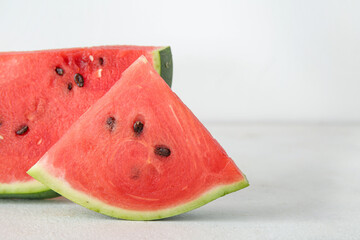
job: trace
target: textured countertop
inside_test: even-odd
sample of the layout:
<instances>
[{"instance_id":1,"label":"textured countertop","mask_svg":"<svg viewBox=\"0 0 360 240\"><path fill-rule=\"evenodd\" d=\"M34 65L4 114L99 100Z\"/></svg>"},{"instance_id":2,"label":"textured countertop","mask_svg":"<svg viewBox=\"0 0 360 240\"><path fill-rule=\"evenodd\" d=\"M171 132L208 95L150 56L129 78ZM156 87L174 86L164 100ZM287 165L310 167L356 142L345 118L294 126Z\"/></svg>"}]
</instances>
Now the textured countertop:
<instances>
[{"instance_id":1,"label":"textured countertop","mask_svg":"<svg viewBox=\"0 0 360 240\"><path fill-rule=\"evenodd\" d=\"M254 239L317 239L360 239L360 124L263 124L207 123L207 127L247 176L250 182L250 187L224 197L191 212L160 221L137 222L114 219L88 210L61 197L49 200L0 200L0 239L117 239Z\"/></svg>"}]
</instances>

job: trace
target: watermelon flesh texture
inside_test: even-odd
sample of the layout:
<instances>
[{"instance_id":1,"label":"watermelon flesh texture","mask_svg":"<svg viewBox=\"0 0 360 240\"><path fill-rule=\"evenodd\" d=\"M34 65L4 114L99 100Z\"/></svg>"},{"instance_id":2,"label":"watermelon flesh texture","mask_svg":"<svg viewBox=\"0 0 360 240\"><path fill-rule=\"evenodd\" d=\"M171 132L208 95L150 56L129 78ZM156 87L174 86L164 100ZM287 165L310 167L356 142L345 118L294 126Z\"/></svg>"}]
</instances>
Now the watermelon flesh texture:
<instances>
[{"instance_id":1,"label":"watermelon flesh texture","mask_svg":"<svg viewBox=\"0 0 360 240\"><path fill-rule=\"evenodd\" d=\"M225 151L193 114L169 88L144 57L141 57L124 72L122 78L111 89L71 126L69 130L28 172L29 174L65 197L90 209L114 217L135 220L149 220L163 218L189 211L226 194L248 186L248 181Z\"/></svg>"},{"instance_id":2,"label":"watermelon flesh texture","mask_svg":"<svg viewBox=\"0 0 360 240\"><path fill-rule=\"evenodd\" d=\"M106 47L81 48L24 52L0 53L0 188L0 198L42 198L53 197L58 195L26 174L27 170L38 161L45 152L58 140L78 117L82 114L98 99L105 94L120 77L123 71L140 56L144 55L164 77L170 86L172 75L172 63L170 47L108 46Z\"/></svg>"}]
</instances>

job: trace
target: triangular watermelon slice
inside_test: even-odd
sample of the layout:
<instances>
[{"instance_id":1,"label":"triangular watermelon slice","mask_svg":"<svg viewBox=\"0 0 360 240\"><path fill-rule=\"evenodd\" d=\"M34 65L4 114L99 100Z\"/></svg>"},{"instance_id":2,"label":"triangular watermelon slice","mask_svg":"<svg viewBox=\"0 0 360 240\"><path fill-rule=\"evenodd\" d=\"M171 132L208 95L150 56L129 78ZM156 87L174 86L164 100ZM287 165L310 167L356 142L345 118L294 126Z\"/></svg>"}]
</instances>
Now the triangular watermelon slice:
<instances>
[{"instance_id":1,"label":"triangular watermelon slice","mask_svg":"<svg viewBox=\"0 0 360 240\"><path fill-rule=\"evenodd\" d=\"M106 46L104 47L82 48L21 52L0 53L0 198L44 198L58 195L26 174L27 170L38 161L41 157L92 104L107 92L111 87L121 76L122 72L140 56L145 55L155 68L170 86L172 78L172 61L170 47L114 46Z\"/></svg>"},{"instance_id":2,"label":"triangular watermelon slice","mask_svg":"<svg viewBox=\"0 0 360 240\"><path fill-rule=\"evenodd\" d=\"M226 194L248 186L248 181L218 143L192 113L171 90L144 57L141 57L124 72L121 79L111 89L71 126L70 130L27 172L33 177L67 198L90 209L113 217L136 220L147 220L164 218L182 213L194 209Z\"/></svg>"}]
</instances>

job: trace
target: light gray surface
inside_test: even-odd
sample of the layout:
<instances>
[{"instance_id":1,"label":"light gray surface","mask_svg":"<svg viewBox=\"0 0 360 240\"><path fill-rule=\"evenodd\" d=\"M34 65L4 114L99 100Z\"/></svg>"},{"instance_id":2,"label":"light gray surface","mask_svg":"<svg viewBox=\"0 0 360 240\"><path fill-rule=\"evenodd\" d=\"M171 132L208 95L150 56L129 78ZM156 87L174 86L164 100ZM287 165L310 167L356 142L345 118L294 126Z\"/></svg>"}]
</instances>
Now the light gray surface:
<instances>
[{"instance_id":1,"label":"light gray surface","mask_svg":"<svg viewBox=\"0 0 360 240\"><path fill-rule=\"evenodd\" d=\"M148 222L135 222L113 219L83 208L63 198L42 201L8 200L0 200L0 240L13 239L158 239L294 239L360 239L360 125L280 124L244 124L225 123L206 125L248 177L250 183L250 187L219 199L201 208L185 214L164 220Z\"/></svg>"}]
</instances>

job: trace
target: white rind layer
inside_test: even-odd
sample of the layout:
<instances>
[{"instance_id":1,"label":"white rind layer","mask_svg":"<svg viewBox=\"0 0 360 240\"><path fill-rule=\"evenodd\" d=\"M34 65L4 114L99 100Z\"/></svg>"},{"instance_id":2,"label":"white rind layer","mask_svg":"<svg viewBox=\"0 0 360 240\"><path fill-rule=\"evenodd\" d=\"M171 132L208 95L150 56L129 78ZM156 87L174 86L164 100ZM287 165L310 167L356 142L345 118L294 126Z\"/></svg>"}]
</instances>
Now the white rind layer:
<instances>
[{"instance_id":1,"label":"white rind layer","mask_svg":"<svg viewBox=\"0 0 360 240\"><path fill-rule=\"evenodd\" d=\"M25 194L42 192L50 190L50 189L41 183L33 179L34 180L26 181L22 182L18 181L10 183L0 183L0 195L3 194Z\"/></svg>"}]
</instances>

